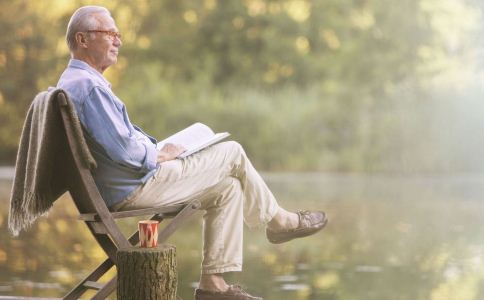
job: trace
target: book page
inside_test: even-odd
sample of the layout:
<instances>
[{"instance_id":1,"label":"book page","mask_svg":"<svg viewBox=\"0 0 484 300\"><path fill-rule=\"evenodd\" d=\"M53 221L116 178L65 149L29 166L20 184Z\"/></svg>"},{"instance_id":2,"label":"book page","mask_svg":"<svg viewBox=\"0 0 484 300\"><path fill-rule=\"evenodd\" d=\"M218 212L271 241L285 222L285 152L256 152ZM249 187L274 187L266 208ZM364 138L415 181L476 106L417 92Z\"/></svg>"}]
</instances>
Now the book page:
<instances>
[{"instance_id":1,"label":"book page","mask_svg":"<svg viewBox=\"0 0 484 300\"><path fill-rule=\"evenodd\" d=\"M220 141L229 136L230 136L230 134L226 132L222 132L224 133L218 133L213 135L212 137L207 140L201 140L199 144L194 144L193 147L184 152L177 157L182 158L183 158L188 156L205 148Z\"/></svg>"},{"instance_id":2,"label":"book page","mask_svg":"<svg viewBox=\"0 0 484 300\"><path fill-rule=\"evenodd\" d=\"M201 123L196 123L192 125L159 142L157 145L157 149L160 150L166 143L179 144L183 145L187 150L192 149L201 143L208 140L215 135L213 131L207 126Z\"/></svg>"}]
</instances>

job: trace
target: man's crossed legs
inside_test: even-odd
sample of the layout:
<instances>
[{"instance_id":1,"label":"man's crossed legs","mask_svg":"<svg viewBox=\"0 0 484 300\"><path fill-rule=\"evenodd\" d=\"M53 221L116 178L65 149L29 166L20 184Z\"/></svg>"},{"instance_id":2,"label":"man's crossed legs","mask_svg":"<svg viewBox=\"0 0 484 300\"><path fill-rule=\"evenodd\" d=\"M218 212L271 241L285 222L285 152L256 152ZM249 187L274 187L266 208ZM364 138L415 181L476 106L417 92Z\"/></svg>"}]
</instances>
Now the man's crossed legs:
<instances>
[{"instance_id":1,"label":"man's crossed legs","mask_svg":"<svg viewBox=\"0 0 484 300\"><path fill-rule=\"evenodd\" d=\"M252 165L240 144L233 142L223 142L215 145L186 158L167 161L160 164L154 176L127 199L114 209L119 210L127 210L177 204L182 200L187 201L197 198L202 202L201 209L206 211L203 217L203 252L202 269L199 287L196 292L196 299L260 299L247 294L237 287L227 285L222 276L223 272L242 271L242 257L243 223L252 228L267 226L267 235L269 240L274 243L284 242L294 238L310 235L320 230L327 222L326 216L321 212L291 213L278 206L277 201L259 174Z\"/></svg>"}]
</instances>

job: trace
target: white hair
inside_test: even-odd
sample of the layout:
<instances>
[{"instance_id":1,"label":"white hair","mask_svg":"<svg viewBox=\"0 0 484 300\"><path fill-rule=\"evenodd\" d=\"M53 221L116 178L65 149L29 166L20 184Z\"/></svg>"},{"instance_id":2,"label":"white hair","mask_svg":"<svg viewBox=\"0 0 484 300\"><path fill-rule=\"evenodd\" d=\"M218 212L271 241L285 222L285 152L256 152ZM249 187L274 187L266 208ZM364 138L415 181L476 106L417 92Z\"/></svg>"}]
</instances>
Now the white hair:
<instances>
[{"instance_id":1,"label":"white hair","mask_svg":"<svg viewBox=\"0 0 484 300\"><path fill-rule=\"evenodd\" d=\"M101 14L107 14L110 16L109 10L104 7L98 6L84 6L76 10L72 16L68 24L66 34L66 38L67 44L71 52L76 49L77 45L75 35L77 32L81 32L94 29L99 26L99 22L94 15Z\"/></svg>"}]
</instances>

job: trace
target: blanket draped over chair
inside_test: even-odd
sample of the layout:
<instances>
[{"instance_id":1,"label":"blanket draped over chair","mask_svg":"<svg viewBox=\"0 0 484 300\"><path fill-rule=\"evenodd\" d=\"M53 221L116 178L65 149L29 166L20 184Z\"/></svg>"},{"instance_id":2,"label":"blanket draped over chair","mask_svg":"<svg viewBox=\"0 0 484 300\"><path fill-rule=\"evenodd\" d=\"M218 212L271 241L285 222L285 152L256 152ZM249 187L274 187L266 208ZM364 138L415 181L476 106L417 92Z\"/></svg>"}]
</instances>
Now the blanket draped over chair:
<instances>
[{"instance_id":1,"label":"blanket draped over chair","mask_svg":"<svg viewBox=\"0 0 484 300\"><path fill-rule=\"evenodd\" d=\"M45 91L38 94L33 101L28 111L22 131L17 156L13 184L10 201L10 206L8 222L9 229L14 236L18 235L20 231L26 229L40 216L48 212L54 203L68 188L65 177L69 175L63 167L70 164L65 161L73 159L69 156L68 147L59 109L58 94L63 92L66 97L70 120L77 136L77 147L82 159L88 168L92 169L96 167L96 163L89 150L83 136L83 131L75 110L74 106L64 91L59 89L53 89L49 91Z\"/></svg>"}]
</instances>

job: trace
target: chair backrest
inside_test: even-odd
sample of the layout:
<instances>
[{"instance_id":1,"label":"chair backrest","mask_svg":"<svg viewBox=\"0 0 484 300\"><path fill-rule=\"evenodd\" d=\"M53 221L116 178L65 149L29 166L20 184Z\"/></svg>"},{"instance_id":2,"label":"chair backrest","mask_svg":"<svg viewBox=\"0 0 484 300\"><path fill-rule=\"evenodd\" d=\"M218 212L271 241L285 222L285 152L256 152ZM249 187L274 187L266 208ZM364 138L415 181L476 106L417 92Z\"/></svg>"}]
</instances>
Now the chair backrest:
<instances>
[{"instance_id":1,"label":"chair backrest","mask_svg":"<svg viewBox=\"0 0 484 300\"><path fill-rule=\"evenodd\" d=\"M96 214L99 220L94 220L88 226L97 239L99 238L98 233L108 234L111 238L118 248L132 246L119 229L114 220L93 179L90 169L83 160L79 151L79 138L84 138L77 135L74 130L72 116L68 111L68 106L67 101L71 101L62 91L57 94L57 101L62 119L62 126L64 127L66 136L70 161L66 162L68 189L76 206L81 214ZM103 248L111 259L115 262L116 252L117 249L108 243L104 243L98 240Z\"/></svg>"}]
</instances>

